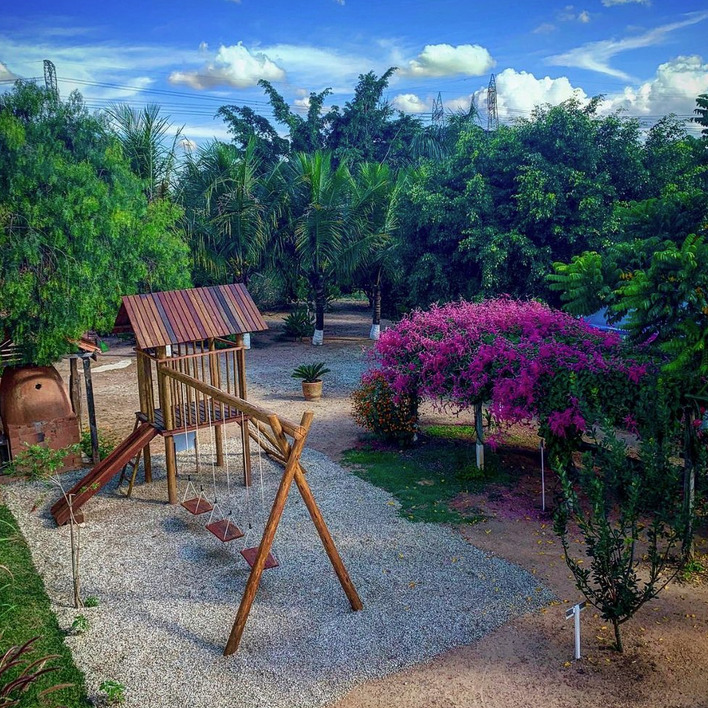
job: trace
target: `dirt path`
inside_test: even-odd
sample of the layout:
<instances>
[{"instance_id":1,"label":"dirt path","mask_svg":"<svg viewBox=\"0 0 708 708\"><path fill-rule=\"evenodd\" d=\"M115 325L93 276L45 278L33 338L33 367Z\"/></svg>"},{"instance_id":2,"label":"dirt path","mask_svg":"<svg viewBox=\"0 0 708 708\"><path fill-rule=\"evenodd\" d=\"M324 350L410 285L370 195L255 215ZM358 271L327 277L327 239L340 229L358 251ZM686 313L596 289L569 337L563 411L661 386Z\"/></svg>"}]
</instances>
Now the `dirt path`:
<instances>
[{"instance_id":1,"label":"dirt path","mask_svg":"<svg viewBox=\"0 0 708 708\"><path fill-rule=\"evenodd\" d=\"M583 615L583 661L572 662L573 641L572 622L565 620L565 609L580 598L562 558L562 550L551 529L550 518L540 512L538 455L519 455L519 487L511 492L492 490L472 502L486 506L491 518L487 522L459 530L469 541L480 548L525 567L556 593L558 604L512 622L472 646L453 650L429 662L385 679L361 685L336 704L337 708L407 707L543 708L690 707L708 706L708 587L674 584L624 626L625 654L621 657L609 649L611 630L591 608ZM315 348L306 342L283 342L279 334L282 315L266 316L272 331L253 336L253 349L247 354L249 397L296 420L307 407L314 409L315 419L309 445L334 459L357 442L358 431L351 418L348 397L366 363L368 323L365 307L351 305L337 308L327 316L325 346ZM98 424L124 437L131 431L138 402L134 355L129 344L114 342L108 355L102 355L98 365L130 360L129 367L94 374ZM325 381L325 397L312 405L302 399L298 382L289 376L296 365L323 360L333 370ZM425 410L424 420L439 419L431 411Z\"/></svg>"}]
</instances>

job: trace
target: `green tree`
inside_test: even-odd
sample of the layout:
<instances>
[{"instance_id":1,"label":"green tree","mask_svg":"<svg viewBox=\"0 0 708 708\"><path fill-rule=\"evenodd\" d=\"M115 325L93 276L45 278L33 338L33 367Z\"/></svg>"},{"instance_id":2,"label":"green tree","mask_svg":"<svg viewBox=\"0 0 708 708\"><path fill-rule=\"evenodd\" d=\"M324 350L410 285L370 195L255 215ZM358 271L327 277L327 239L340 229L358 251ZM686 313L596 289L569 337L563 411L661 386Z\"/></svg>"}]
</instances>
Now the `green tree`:
<instances>
[{"instance_id":1,"label":"green tree","mask_svg":"<svg viewBox=\"0 0 708 708\"><path fill-rule=\"evenodd\" d=\"M285 175L290 184L291 216L291 228L299 267L311 290L315 304L315 333L313 337L313 344L321 344L324 330L324 313L329 290L339 278L348 277L354 270L360 257L356 239L357 230L351 207L352 179L347 167L343 165L333 168L331 154L317 151L313 154L299 153L294 156Z\"/></svg>"},{"instance_id":2,"label":"green tree","mask_svg":"<svg viewBox=\"0 0 708 708\"><path fill-rule=\"evenodd\" d=\"M187 160L182 182L186 221L195 261L202 278L214 282L247 282L250 275L260 267L264 247L268 241L272 224L276 221L277 214L267 192L269 182L266 176L259 177L261 161L256 157L257 143L252 139L241 154L234 146L215 141L200 150L195 157Z\"/></svg>"},{"instance_id":3,"label":"green tree","mask_svg":"<svg viewBox=\"0 0 708 708\"><path fill-rule=\"evenodd\" d=\"M160 107L154 104L147 105L141 110L135 109L126 104L117 104L107 109L106 114L111 128L118 137L133 172L143 180L148 201L168 197L175 176L176 166L176 150L182 129L177 130L170 140L169 135L172 125L166 117L160 115Z\"/></svg>"},{"instance_id":4,"label":"green tree","mask_svg":"<svg viewBox=\"0 0 708 708\"><path fill-rule=\"evenodd\" d=\"M704 137L708 137L708 94L701 94L696 98L697 107L693 110L696 115L691 118L691 121L703 126L701 132Z\"/></svg>"},{"instance_id":5,"label":"green tree","mask_svg":"<svg viewBox=\"0 0 708 708\"><path fill-rule=\"evenodd\" d=\"M216 114L225 121L228 130L233 136L233 143L243 153L249 143L255 143L255 155L264 169L271 168L283 157L289 153L289 144L287 139L281 137L271 124L268 119L257 114L248 106L227 106L220 107Z\"/></svg>"},{"instance_id":6,"label":"green tree","mask_svg":"<svg viewBox=\"0 0 708 708\"><path fill-rule=\"evenodd\" d=\"M88 115L78 93L62 103L50 92L32 84L19 82L13 90L0 97L0 208L0 281L2 326L6 334L19 346L24 363L49 364L74 347L67 340L79 337L86 329L111 330L122 295L143 291L189 286L187 248L177 227L180 209L166 200L147 201L141 180L133 174L117 140L109 135L101 121Z\"/></svg>"},{"instance_id":7,"label":"green tree","mask_svg":"<svg viewBox=\"0 0 708 708\"><path fill-rule=\"evenodd\" d=\"M380 330L383 280L395 278L399 271L398 243L394 237L398 226L397 213L398 203L405 180L405 174L400 172L397 177L387 164L377 163L361 163L355 173L353 186L352 209L359 230L360 246L363 261L357 271L357 280L364 288L372 301L372 321L371 338L377 339Z\"/></svg>"}]
</instances>

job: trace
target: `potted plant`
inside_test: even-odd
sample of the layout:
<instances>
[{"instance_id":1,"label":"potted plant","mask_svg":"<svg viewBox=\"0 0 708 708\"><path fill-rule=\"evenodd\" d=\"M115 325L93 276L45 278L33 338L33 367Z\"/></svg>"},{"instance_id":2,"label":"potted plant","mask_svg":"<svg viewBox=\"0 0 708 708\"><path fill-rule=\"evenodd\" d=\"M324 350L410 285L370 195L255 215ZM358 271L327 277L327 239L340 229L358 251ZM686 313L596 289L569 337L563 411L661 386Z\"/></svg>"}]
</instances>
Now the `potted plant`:
<instances>
[{"instance_id":1,"label":"potted plant","mask_svg":"<svg viewBox=\"0 0 708 708\"><path fill-rule=\"evenodd\" d=\"M297 378L302 380L302 387L303 395L306 400L317 400L321 398L322 394L322 376L331 370L326 367L324 362L319 362L315 363L299 365L292 373L292 378Z\"/></svg>"}]
</instances>

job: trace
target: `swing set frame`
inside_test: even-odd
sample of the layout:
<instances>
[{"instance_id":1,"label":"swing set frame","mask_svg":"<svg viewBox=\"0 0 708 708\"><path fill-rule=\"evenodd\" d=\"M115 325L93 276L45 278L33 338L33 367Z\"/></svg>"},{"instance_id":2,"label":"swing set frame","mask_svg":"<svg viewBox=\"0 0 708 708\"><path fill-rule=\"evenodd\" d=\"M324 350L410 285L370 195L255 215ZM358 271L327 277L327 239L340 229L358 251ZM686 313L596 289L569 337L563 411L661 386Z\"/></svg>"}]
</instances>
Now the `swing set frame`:
<instances>
[{"instance_id":1,"label":"swing set frame","mask_svg":"<svg viewBox=\"0 0 708 708\"><path fill-rule=\"evenodd\" d=\"M312 493L301 462L301 457L314 416L313 411L306 411L301 418L300 424L296 424L270 411L231 394L227 393L163 364L160 369L161 374L201 393L214 401L231 407L248 416L269 443L261 442L260 436L253 437L268 453L274 445L280 454L274 457L285 466L244 592L224 653L229 655L237 651L273 542L290 491L294 482L306 506L330 561L353 610L361 610L363 606Z\"/></svg>"}]
</instances>

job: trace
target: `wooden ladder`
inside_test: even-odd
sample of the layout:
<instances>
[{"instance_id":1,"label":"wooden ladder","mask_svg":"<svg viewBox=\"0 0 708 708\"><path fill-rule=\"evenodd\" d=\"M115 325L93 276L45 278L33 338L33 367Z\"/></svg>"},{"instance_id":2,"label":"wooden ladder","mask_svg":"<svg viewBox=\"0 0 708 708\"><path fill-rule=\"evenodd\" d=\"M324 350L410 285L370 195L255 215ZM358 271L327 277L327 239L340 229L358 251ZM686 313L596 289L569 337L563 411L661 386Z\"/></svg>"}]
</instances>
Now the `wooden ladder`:
<instances>
[{"instance_id":1,"label":"wooden ladder","mask_svg":"<svg viewBox=\"0 0 708 708\"><path fill-rule=\"evenodd\" d=\"M130 479L128 489L126 495L130 499L136 479L140 461L144 448L140 448L137 452L136 455L127 462L122 469L120 477L118 482L117 489L120 489L124 482L128 473L130 469ZM132 433L134 433L141 424L141 421L137 416Z\"/></svg>"}]
</instances>

